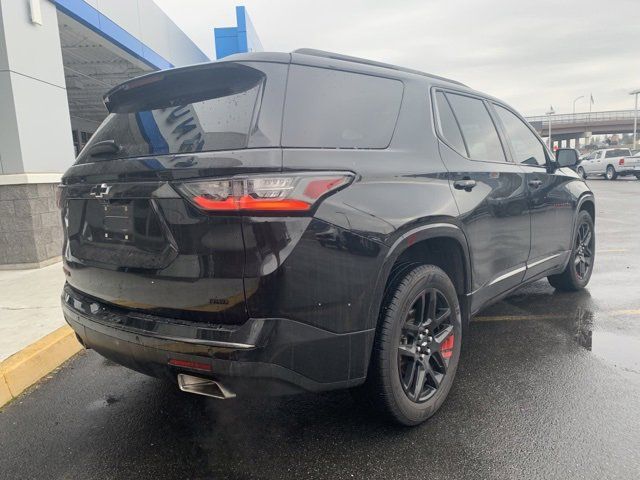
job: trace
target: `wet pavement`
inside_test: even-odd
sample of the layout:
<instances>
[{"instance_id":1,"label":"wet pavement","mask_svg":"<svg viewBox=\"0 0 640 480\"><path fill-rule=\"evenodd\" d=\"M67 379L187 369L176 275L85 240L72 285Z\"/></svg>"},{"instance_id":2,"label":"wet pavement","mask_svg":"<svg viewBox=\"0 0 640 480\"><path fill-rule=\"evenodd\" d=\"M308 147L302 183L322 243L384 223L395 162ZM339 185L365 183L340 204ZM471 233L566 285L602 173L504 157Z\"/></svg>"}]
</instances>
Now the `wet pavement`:
<instances>
[{"instance_id":1,"label":"wet pavement","mask_svg":"<svg viewBox=\"0 0 640 480\"><path fill-rule=\"evenodd\" d=\"M535 282L479 314L472 325L457 378L448 400L437 415L423 425L412 429L395 427L357 404L348 392L221 402L178 392L174 387L114 365L91 351L78 356L50 378L0 412L0 478L209 478L232 479L255 478L489 478L493 479L532 478L638 478L640 470L640 253L640 228L636 214L640 193L640 181L589 181L597 197L597 266L587 291L570 294L556 294L546 281Z\"/></svg>"}]
</instances>

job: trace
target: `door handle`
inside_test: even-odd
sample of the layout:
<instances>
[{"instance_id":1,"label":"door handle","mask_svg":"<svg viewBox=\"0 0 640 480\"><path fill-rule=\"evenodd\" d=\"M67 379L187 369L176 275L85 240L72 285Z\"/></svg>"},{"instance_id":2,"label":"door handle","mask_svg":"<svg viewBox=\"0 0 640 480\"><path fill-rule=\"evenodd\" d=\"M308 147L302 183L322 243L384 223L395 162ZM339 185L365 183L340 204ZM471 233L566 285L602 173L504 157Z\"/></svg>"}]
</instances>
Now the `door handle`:
<instances>
[{"instance_id":1,"label":"door handle","mask_svg":"<svg viewBox=\"0 0 640 480\"><path fill-rule=\"evenodd\" d=\"M470 192L476 185L476 181L471 179L462 179L464 180L460 180L454 181L454 188L458 189L459 190L464 190L468 192Z\"/></svg>"},{"instance_id":2,"label":"door handle","mask_svg":"<svg viewBox=\"0 0 640 480\"><path fill-rule=\"evenodd\" d=\"M542 184L543 183L541 180L535 179L534 180L530 180L528 183L529 186L533 188L539 188Z\"/></svg>"}]
</instances>

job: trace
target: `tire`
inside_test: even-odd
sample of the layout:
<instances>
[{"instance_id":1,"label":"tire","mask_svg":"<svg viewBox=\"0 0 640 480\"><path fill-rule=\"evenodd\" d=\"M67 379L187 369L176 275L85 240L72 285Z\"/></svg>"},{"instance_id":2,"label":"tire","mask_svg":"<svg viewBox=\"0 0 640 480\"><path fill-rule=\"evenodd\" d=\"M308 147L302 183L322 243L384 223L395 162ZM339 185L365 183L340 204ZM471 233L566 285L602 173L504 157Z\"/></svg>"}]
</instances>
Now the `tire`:
<instances>
[{"instance_id":1,"label":"tire","mask_svg":"<svg viewBox=\"0 0 640 480\"><path fill-rule=\"evenodd\" d=\"M635 176L639 181L640 179L640 174L635 174Z\"/></svg>"},{"instance_id":2,"label":"tire","mask_svg":"<svg viewBox=\"0 0 640 480\"><path fill-rule=\"evenodd\" d=\"M605 178L608 180L616 180L617 176L617 174L614 167L612 165L608 165L606 169Z\"/></svg>"},{"instance_id":3,"label":"tire","mask_svg":"<svg viewBox=\"0 0 640 480\"><path fill-rule=\"evenodd\" d=\"M442 269L432 265L422 265L413 268L399 278L386 294L381 311L365 390L374 406L400 424L408 426L418 425L433 415L443 403L451 388L459 362L462 340L461 313L455 288L450 279ZM423 317L419 316L420 311L427 312Z\"/></svg>"},{"instance_id":4,"label":"tire","mask_svg":"<svg viewBox=\"0 0 640 480\"><path fill-rule=\"evenodd\" d=\"M574 233L573 248L567 265L565 269L562 273L548 277L549 283L555 288L562 291L576 291L585 287L588 283L592 274L596 251L595 246L595 233L593 220L590 214L585 211L580 211L576 224L576 229ZM583 232L586 227L589 233L589 239L585 240ZM583 260L587 263L586 267L583 271Z\"/></svg>"},{"instance_id":5,"label":"tire","mask_svg":"<svg viewBox=\"0 0 640 480\"><path fill-rule=\"evenodd\" d=\"M583 180L587 178L585 170L581 167L578 167L577 172Z\"/></svg>"}]
</instances>

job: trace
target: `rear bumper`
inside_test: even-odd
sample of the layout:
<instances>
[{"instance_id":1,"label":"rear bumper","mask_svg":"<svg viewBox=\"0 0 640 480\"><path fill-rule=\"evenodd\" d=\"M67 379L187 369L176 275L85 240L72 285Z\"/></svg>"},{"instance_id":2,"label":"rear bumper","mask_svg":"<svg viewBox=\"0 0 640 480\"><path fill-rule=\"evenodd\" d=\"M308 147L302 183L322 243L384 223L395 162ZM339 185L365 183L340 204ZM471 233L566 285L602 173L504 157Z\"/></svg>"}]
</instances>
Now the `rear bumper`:
<instances>
[{"instance_id":1,"label":"rear bumper","mask_svg":"<svg viewBox=\"0 0 640 480\"><path fill-rule=\"evenodd\" d=\"M152 316L111 306L86 296L66 285L63 292L62 305L65 319L74 330L83 344L115 362L148 375L176 380L178 373L189 373L218 380L238 395L262 395L296 393L302 391L320 391L351 387L364 382L374 331L369 330L338 334L296 321L280 318L251 319L239 326L201 324ZM168 365L171 359L195 362L208 367L196 370Z\"/></svg>"}]
</instances>

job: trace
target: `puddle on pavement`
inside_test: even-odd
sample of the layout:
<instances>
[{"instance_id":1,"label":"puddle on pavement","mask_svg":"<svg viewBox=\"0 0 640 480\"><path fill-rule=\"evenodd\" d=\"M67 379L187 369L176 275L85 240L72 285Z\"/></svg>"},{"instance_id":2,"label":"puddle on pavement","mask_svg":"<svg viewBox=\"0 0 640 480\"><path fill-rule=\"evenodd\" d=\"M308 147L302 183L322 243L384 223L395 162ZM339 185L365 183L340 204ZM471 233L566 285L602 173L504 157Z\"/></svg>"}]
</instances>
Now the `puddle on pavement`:
<instances>
[{"instance_id":1,"label":"puddle on pavement","mask_svg":"<svg viewBox=\"0 0 640 480\"><path fill-rule=\"evenodd\" d=\"M640 374L640 310L616 310L616 308L625 308L602 293L601 289L583 290L578 292L557 294L546 281L540 281L525 287L479 314L477 321L547 321L557 323L581 346L603 360L621 370L635 375Z\"/></svg>"},{"instance_id":2,"label":"puddle on pavement","mask_svg":"<svg viewBox=\"0 0 640 480\"><path fill-rule=\"evenodd\" d=\"M640 339L626 332L616 332L602 329L597 327L596 316L593 311L583 309L579 309L576 313L575 322L576 332L574 337L577 343L597 356L628 372L640 374ZM622 319L622 321L632 321L627 319Z\"/></svg>"}]
</instances>

